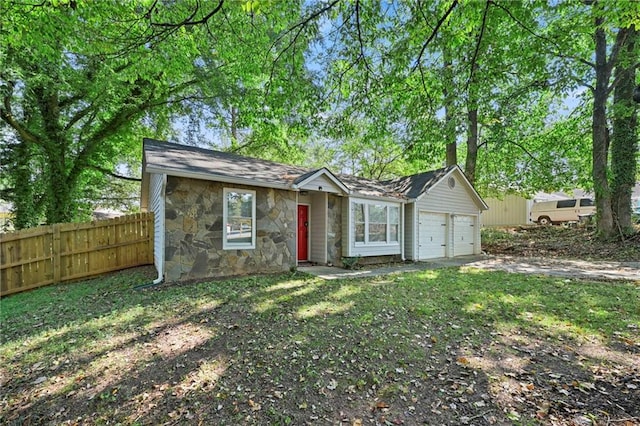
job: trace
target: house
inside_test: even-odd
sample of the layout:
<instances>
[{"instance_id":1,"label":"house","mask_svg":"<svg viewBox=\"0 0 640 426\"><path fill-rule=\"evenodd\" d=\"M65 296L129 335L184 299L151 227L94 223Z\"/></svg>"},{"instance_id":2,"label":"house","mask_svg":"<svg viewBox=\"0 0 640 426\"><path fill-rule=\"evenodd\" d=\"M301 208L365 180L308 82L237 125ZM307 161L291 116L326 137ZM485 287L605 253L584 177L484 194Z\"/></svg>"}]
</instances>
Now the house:
<instances>
[{"instance_id":1,"label":"house","mask_svg":"<svg viewBox=\"0 0 640 426\"><path fill-rule=\"evenodd\" d=\"M344 258L359 258L371 260L420 260L480 253L480 214L487 206L457 166L386 181L378 181L345 175L334 175L327 167L314 170L211 150L146 139L143 144L143 173L141 193L141 209L155 212L155 263L160 276L169 281L291 270L301 262L341 265Z\"/></svg>"}]
</instances>

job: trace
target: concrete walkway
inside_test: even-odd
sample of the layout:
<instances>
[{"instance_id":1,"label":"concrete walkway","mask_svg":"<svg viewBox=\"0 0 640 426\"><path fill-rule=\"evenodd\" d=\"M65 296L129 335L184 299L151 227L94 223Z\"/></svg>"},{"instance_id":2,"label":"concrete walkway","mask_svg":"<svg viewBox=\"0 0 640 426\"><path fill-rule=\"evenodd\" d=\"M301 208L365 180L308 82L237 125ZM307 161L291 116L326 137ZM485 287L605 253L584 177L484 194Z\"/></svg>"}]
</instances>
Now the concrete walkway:
<instances>
[{"instance_id":1,"label":"concrete walkway","mask_svg":"<svg viewBox=\"0 0 640 426\"><path fill-rule=\"evenodd\" d=\"M429 261L390 266L373 266L355 270L348 270L336 267L320 266L310 266L300 267L299 270L325 279L343 279L368 277L451 267L455 267L463 269L500 270L515 273L554 276L575 279L640 281L640 262L587 261L555 259L531 258L504 256L483 256L469 256L447 259L434 259Z\"/></svg>"}]
</instances>

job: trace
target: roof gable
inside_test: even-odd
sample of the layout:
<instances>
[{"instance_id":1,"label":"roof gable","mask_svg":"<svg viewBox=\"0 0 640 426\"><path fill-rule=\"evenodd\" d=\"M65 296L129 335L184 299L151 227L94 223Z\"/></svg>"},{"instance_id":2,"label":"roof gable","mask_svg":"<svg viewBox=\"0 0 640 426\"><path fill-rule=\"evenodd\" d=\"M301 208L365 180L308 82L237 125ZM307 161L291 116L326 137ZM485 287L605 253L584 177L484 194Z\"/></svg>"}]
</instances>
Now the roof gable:
<instances>
[{"instance_id":1,"label":"roof gable","mask_svg":"<svg viewBox=\"0 0 640 426\"><path fill-rule=\"evenodd\" d=\"M395 188L395 190L400 192L410 199L418 200L427 194L434 187L447 179L453 174L456 174L463 183L470 194L472 199L484 210L488 209L487 205L477 192L464 173L457 164L436 170L399 178L384 182L386 184Z\"/></svg>"},{"instance_id":2,"label":"roof gable","mask_svg":"<svg viewBox=\"0 0 640 426\"><path fill-rule=\"evenodd\" d=\"M316 185L319 185L318 190L323 190L327 192L340 192L348 194L351 190L327 168L324 167L317 170L313 170L300 176L293 181L292 187L295 189L305 190L307 189L311 190L316 189ZM324 187L328 184L331 188Z\"/></svg>"}]
</instances>

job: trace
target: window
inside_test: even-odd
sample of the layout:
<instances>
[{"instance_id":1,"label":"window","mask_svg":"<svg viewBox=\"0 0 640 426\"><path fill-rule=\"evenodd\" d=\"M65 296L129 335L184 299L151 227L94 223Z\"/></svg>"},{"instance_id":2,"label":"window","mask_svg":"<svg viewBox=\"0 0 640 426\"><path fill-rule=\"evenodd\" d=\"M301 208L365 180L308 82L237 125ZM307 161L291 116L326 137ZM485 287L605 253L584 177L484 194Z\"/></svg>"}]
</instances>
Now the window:
<instances>
[{"instance_id":1,"label":"window","mask_svg":"<svg viewBox=\"0 0 640 426\"><path fill-rule=\"evenodd\" d=\"M255 248L255 212L256 206L255 195L255 191L225 188L223 192L224 196L223 213L223 221L225 228L223 231L223 249L251 249Z\"/></svg>"},{"instance_id":2,"label":"window","mask_svg":"<svg viewBox=\"0 0 640 426\"><path fill-rule=\"evenodd\" d=\"M574 199L570 199L568 200L559 200L557 203L557 208L570 208L575 207L576 203L576 200Z\"/></svg>"},{"instance_id":3,"label":"window","mask_svg":"<svg viewBox=\"0 0 640 426\"><path fill-rule=\"evenodd\" d=\"M365 244L377 245L384 244L395 244L399 243L400 221L399 207L388 203L364 202L352 202L355 239L355 243L360 245Z\"/></svg>"},{"instance_id":4,"label":"window","mask_svg":"<svg viewBox=\"0 0 640 426\"><path fill-rule=\"evenodd\" d=\"M594 203L592 199L584 198L585 199L580 199L580 205L581 207L594 206Z\"/></svg>"}]
</instances>

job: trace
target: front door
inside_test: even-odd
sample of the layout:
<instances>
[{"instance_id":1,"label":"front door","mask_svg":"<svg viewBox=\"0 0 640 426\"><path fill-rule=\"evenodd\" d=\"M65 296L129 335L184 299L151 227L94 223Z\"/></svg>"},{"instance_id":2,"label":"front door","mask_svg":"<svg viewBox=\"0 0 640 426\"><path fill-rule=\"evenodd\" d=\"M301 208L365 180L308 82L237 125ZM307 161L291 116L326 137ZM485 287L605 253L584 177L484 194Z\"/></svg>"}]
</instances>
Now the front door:
<instances>
[{"instance_id":1,"label":"front door","mask_svg":"<svg viewBox=\"0 0 640 426\"><path fill-rule=\"evenodd\" d=\"M308 205L298 205L298 222L297 233L298 237L297 242L298 249L297 261L308 261L308 238L309 234L308 213Z\"/></svg>"}]
</instances>

